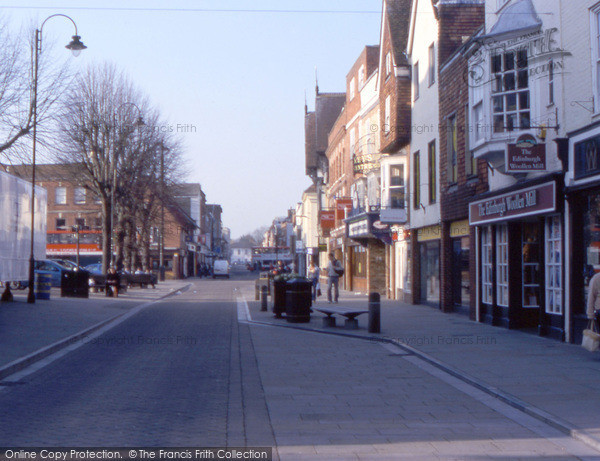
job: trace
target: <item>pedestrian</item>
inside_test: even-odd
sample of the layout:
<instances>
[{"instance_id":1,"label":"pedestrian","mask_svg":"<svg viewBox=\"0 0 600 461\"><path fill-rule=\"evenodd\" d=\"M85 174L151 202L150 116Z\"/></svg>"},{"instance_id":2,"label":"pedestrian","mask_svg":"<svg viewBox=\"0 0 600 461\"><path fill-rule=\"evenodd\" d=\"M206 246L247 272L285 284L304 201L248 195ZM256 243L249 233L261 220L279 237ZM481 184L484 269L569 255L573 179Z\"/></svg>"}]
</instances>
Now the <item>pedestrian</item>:
<instances>
[{"instance_id":1,"label":"pedestrian","mask_svg":"<svg viewBox=\"0 0 600 461\"><path fill-rule=\"evenodd\" d=\"M118 297L120 285L120 275L112 265L108 271L106 278L106 286L105 288L106 292L106 296Z\"/></svg>"},{"instance_id":2,"label":"pedestrian","mask_svg":"<svg viewBox=\"0 0 600 461\"><path fill-rule=\"evenodd\" d=\"M316 265L314 261L311 261L308 271L308 278L312 284L312 297L313 301L316 301L319 294L320 288L320 281L319 283L320 275L320 268Z\"/></svg>"},{"instance_id":3,"label":"pedestrian","mask_svg":"<svg viewBox=\"0 0 600 461\"><path fill-rule=\"evenodd\" d=\"M329 263L327 267L328 282L328 286L327 293L329 303L333 302L338 303L339 293L339 277L345 273L340 261L336 259L334 253L329 253ZM333 298L332 295L332 289L333 291Z\"/></svg>"},{"instance_id":4,"label":"pedestrian","mask_svg":"<svg viewBox=\"0 0 600 461\"><path fill-rule=\"evenodd\" d=\"M594 320L598 321L600 316L600 272L594 275L591 279L589 283L588 295L587 304L586 314L588 319L592 321Z\"/></svg>"}]
</instances>

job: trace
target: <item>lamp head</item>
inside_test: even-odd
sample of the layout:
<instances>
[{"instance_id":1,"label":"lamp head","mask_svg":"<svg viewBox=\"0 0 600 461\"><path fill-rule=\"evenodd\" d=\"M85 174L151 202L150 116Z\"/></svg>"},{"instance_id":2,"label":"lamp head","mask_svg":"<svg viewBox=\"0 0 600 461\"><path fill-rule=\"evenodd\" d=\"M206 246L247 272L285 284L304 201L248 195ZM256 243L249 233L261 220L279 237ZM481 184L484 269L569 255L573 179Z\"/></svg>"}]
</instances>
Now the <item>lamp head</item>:
<instances>
[{"instance_id":1,"label":"lamp head","mask_svg":"<svg viewBox=\"0 0 600 461\"><path fill-rule=\"evenodd\" d=\"M73 35L75 36L72 36L72 40L68 45L64 46L71 51L74 57L78 57L82 50L83 50L87 48L81 41L81 37L77 35Z\"/></svg>"}]
</instances>

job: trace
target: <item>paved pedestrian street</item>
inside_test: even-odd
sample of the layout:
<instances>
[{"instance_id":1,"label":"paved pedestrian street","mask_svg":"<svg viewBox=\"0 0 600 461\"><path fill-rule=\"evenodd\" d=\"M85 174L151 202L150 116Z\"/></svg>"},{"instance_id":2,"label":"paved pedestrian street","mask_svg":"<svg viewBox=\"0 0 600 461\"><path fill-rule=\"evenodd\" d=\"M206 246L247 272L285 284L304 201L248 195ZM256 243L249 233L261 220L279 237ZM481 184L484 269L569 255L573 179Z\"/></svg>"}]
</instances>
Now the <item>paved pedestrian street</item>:
<instances>
[{"instance_id":1,"label":"paved pedestrian street","mask_svg":"<svg viewBox=\"0 0 600 461\"><path fill-rule=\"evenodd\" d=\"M90 334L87 339L68 343L63 350L23 367L0 381L0 446L9 447L145 447L272 447L274 460L343 460L450 459L454 460L505 459L600 459L600 451L515 408L429 362L410 349L364 336L364 318L355 338L340 328L327 332L319 328L293 328L283 320L265 322L272 314L259 312L259 304L248 298L255 284L249 276L238 276L229 281L189 279L184 290L168 290L136 301L132 291L129 312ZM44 326L32 318L37 331L28 331L27 319L19 312L18 325L21 351L28 336L36 335L36 348L45 334L49 341L56 342L56 332L43 332ZM53 309L50 304L43 308L69 322L74 309ZM10 324L14 305L2 315L3 328ZM90 326L98 321L98 310L90 309ZM77 326L83 326L84 311L77 311ZM56 328L57 322L50 322L46 328ZM90 304L107 301L90 299ZM11 347L6 338L2 347Z\"/></svg>"}]
</instances>

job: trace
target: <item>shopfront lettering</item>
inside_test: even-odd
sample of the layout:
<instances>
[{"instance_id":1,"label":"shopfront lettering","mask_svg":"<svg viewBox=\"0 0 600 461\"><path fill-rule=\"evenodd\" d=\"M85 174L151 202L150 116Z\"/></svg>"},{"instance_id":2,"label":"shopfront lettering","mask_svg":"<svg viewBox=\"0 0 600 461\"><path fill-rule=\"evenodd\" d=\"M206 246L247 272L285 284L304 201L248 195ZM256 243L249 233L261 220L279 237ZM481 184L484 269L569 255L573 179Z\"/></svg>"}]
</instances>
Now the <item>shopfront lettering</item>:
<instances>
[{"instance_id":1,"label":"shopfront lettering","mask_svg":"<svg viewBox=\"0 0 600 461\"><path fill-rule=\"evenodd\" d=\"M513 193L504 195L483 201L475 202L470 204L470 224L476 224L494 221L502 219L506 219L549 211L555 210L555 183L549 183L544 185Z\"/></svg>"}]
</instances>

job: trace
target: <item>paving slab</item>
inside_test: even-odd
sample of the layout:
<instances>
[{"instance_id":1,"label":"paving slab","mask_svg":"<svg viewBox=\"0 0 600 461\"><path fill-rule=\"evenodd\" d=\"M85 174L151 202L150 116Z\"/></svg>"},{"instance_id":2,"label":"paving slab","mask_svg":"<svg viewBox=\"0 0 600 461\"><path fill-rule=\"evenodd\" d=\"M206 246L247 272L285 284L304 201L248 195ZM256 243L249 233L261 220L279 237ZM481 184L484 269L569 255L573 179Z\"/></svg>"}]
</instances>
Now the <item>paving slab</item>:
<instances>
[{"instance_id":1,"label":"paving slab","mask_svg":"<svg viewBox=\"0 0 600 461\"><path fill-rule=\"evenodd\" d=\"M459 377L496 395L492 400L499 396L531 414L572 433L576 438L581 436L594 447L600 446L600 353L589 353L579 346L560 342L520 331L509 330L476 322L461 314L446 314L432 307L385 300L381 303L381 334L370 334L367 330L368 317L364 315L359 317L359 330L349 331L341 327L325 328L322 324L323 315L314 311L308 324L293 324L274 318L272 312L261 312L259 303L253 301L253 287L249 286L240 290L247 300L251 320L257 324L276 325L289 336L294 331L309 330L339 337L362 337L377 345L383 341L396 344L404 351L395 360L403 360L404 355L413 354L449 371ZM426 425L438 419L450 422L463 422L469 418L480 418L487 410L472 409L465 412L452 408L449 412L434 415L414 414ZM354 394L386 394L385 387L372 380L365 384L348 383L348 391ZM355 308L367 307L368 297L341 291L339 306ZM402 389L410 391L421 385L404 372L385 378L396 386L402 383ZM398 397L394 403L405 412L416 412L433 401L429 398L402 403ZM347 347L340 346L336 353L340 360L348 363L351 376L358 367ZM320 297L315 306L329 306ZM347 403L353 400L339 395L335 397ZM495 427L496 420L489 418L490 427ZM316 356L327 352L319 351ZM332 375L329 367L327 375Z\"/></svg>"}]
</instances>

